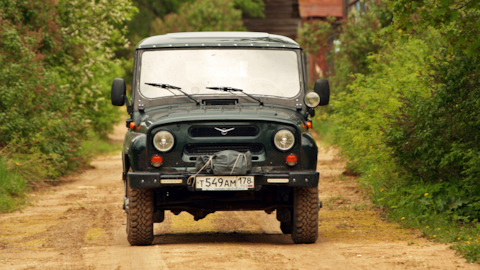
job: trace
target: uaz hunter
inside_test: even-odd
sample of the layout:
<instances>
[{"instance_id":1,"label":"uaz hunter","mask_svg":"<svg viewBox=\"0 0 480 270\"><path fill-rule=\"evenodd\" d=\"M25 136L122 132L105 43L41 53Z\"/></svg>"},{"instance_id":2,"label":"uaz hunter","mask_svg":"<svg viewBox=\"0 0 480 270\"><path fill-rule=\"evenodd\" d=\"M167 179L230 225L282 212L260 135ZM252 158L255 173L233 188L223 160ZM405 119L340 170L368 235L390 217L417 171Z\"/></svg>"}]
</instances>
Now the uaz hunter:
<instances>
[{"instance_id":1,"label":"uaz hunter","mask_svg":"<svg viewBox=\"0 0 480 270\"><path fill-rule=\"evenodd\" d=\"M305 60L302 50L297 43L286 37L264 33L238 32L199 32L195 33L178 33L149 37L140 42L135 51L131 100L127 99L124 79L115 79L112 84L111 97L113 105L122 106L126 103L131 118L126 121L128 127L123 148L123 178L125 185L124 208L127 214L127 232L130 245L150 245L154 239L153 224L163 222L165 210L176 214L185 211L193 215L195 220L199 220L216 211L245 210L262 210L268 213L275 212L283 234L291 234L294 243L314 243L318 235L318 211L321 205L318 198L317 146L309 131L315 107L329 103L329 81L318 79L312 91L308 91Z\"/></svg>"}]
</instances>

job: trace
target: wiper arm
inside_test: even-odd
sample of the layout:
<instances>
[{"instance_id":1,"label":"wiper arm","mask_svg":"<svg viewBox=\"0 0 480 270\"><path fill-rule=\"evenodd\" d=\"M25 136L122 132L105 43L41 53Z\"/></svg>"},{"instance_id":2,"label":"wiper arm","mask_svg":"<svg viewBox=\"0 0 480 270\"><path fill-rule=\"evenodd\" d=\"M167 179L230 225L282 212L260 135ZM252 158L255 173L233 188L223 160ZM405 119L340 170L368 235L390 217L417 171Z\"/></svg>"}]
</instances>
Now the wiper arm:
<instances>
[{"instance_id":1,"label":"wiper arm","mask_svg":"<svg viewBox=\"0 0 480 270\"><path fill-rule=\"evenodd\" d=\"M200 105L200 103L192 97L192 96L181 90L181 88L179 87L167 84L148 83L147 82L144 84L148 85L165 89L172 93L173 95L177 95L171 91L169 90L172 89L176 90L180 92L184 95L188 97L188 98L192 100L197 104L195 105Z\"/></svg>"},{"instance_id":2,"label":"wiper arm","mask_svg":"<svg viewBox=\"0 0 480 270\"><path fill-rule=\"evenodd\" d=\"M263 106L263 102L259 99L245 92L241 89L230 87L205 87L208 89L220 91L231 92L240 92L253 99L260 103L261 106Z\"/></svg>"},{"instance_id":3,"label":"wiper arm","mask_svg":"<svg viewBox=\"0 0 480 270\"><path fill-rule=\"evenodd\" d=\"M153 86L166 89L182 89L179 87L167 84L163 84L151 83L144 83L147 85Z\"/></svg>"}]
</instances>

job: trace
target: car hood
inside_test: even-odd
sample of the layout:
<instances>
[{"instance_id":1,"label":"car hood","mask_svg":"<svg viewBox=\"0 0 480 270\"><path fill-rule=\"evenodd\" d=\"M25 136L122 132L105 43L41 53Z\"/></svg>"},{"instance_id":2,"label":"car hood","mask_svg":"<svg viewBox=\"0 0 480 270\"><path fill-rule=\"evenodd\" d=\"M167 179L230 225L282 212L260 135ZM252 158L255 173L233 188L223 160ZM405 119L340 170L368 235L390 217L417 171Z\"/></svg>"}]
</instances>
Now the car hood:
<instances>
[{"instance_id":1,"label":"car hood","mask_svg":"<svg viewBox=\"0 0 480 270\"><path fill-rule=\"evenodd\" d=\"M134 119L137 124L143 124L150 128L157 126L182 122L209 121L267 121L298 125L304 122L304 116L298 111L291 108L272 106L202 106L193 107L181 106L172 106L147 109L142 113L134 113Z\"/></svg>"}]
</instances>

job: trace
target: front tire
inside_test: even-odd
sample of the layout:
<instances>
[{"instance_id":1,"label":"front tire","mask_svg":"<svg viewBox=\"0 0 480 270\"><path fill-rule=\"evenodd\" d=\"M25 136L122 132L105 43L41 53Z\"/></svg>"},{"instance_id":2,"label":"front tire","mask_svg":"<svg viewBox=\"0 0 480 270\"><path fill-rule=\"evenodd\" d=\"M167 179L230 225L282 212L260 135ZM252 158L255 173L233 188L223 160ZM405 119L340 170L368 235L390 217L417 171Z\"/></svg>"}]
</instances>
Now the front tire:
<instances>
[{"instance_id":1,"label":"front tire","mask_svg":"<svg viewBox=\"0 0 480 270\"><path fill-rule=\"evenodd\" d=\"M315 243L318 237L318 204L319 200L317 187L298 187L294 189L293 214L292 239L296 244L304 244Z\"/></svg>"},{"instance_id":2,"label":"front tire","mask_svg":"<svg viewBox=\"0 0 480 270\"><path fill-rule=\"evenodd\" d=\"M153 230L153 210L154 212L153 193L151 190L143 189L132 189L127 184L127 196L128 200L127 215L127 236L130 245L135 246L150 245L153 241L154 237Z\"/></svg>"}]
</instances>

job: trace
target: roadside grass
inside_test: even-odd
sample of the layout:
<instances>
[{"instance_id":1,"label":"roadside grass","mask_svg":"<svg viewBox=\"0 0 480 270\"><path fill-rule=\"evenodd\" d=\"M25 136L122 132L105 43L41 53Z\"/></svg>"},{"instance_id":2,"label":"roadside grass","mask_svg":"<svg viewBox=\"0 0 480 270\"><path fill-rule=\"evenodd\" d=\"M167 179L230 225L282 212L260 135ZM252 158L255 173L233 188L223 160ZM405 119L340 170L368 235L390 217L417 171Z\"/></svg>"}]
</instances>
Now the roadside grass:
<instances>
[{"instance_id":1,"label":"roadside grass","mask_svg":"<svg viewBox=\"0 0 480 270\"><path fill-rule=\"evenodd\" d=\"M427 237L434 237L436 233L436 235L441 238L438 241L446 243L452 243L451 247L466 258L468 262L480 262L480 224L477 223L475 226L470 225L456 226L452 226L452 224L446 224L446 226L442 226L435 229L431 230L433 228L425 229L424 231L427 235Z\"/></svg>"},{"instance_id":2,"label":"roadside grass","mask_svg":"<svg viewBox=\"0 0 480 270\"><path fill-rule=\"evenodd\" d=\"M398 182L394 185L384 189L374 183L379 183L383 180L377 180L361 175L360 180L372 186L371 198L373 203L386 209L386 215L387 219L400 223L403 227L419 229L424 237L432 241L449 244L452 249L456 250L458 255L462 256L470 263L480 263L480 223L476 220L470 220L463 216L458 216L454 208L466 202L452 196L450 201L445 200L444 192L450 192L451 187L438 184L415 183L411 181L406 183Z\"/></svg>"},{"instance_id":3,"label":"roadside grass","mask_svg":"<svg viewBox=\"0 0 480 270\"><path fill-rule=\"evenodd\" d=\"M401 209L396 209L391 212L390 220L394 220L406 227L420 229L422 232L424 237L432 241L449 244L451 248L457 251L457 254L462 256L470 263L480 263L480 225L477 221L468 223L456 222L444 214L428 214L423 221L407 217L409 213L407 213Z\"/></svg>"},{"instance_id":4,"label":"roadside grass","mask_svg":"<svg viewBox=\"0 0 480 270\"><path fill-rule=\"evenodd\" d=\"M80 151L81 156L85 157L87 161L98 155L110 154L116 152L121 151L122 147L122 144L111 140L107 138L102 138L101 136L94 134L89 134L89 139L82 142L81 146Z\"/></svg>"},{"instance_id":5,"label":"roadside grass","mask_svg":"<svg viewBox=\"0 0 480 270\"><path fill-rule=\"evenodd\" d=\"M10 212L14 210L19 206L25 204L27 196L27 192L30 190L26 180L14 169L9 170L7 164L4 160L0 158L0 212ZM16 164L12 166L17 166Z\"/></svg>"}]
</instances>

